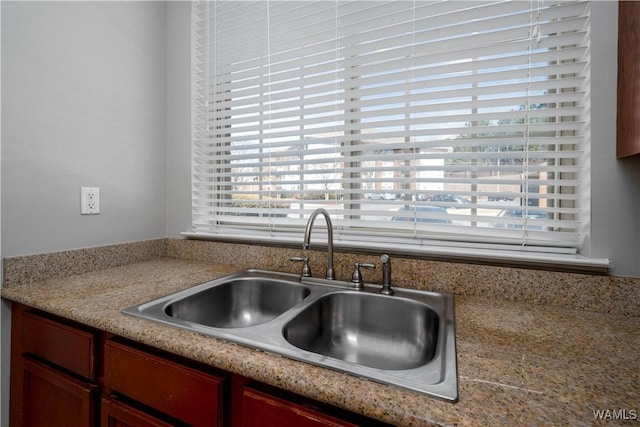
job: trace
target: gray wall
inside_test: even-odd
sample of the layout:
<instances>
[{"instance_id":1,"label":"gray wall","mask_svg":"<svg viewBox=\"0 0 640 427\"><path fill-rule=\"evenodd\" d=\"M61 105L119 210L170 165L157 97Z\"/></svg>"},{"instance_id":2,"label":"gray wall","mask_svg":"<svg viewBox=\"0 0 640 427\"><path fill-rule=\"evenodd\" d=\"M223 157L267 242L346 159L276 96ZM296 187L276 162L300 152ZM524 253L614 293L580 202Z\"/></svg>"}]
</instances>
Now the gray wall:
<instances>
[{"instance_id":1,"label":"gray wall","mask_svg":"<svg viewBox=\"0 0 640 427\"><path fill-rule=\"evenodd\" d=\"M599 1L592 5L592 54L591 157L591 212L592 216L591 231L591 239L586 244L586 249L591 249L591 256L598 258L609 258L612 262L612 274L640 277L640 157L621 159L615 159L617 68L617 30L617 2Z\"/></svg>"},{"instance_id":2,"label":"gray wall","mask_svg":"<svg viewBox=\"0 0 640 427\"><path fill-rule=\"evenodd\" d=\"M191 99L190 90L191 84L190 39L191 6L189 2L169 2L168 6L167 21L168 36L167 51L168 62L167 73L167 155L168 159L167 170L168 199L167 220L168 237L179 237L180 233L190 229L191 225L191 174L190 170L191 144Z\"/></svg>"},{"instance_id":3,"label":"gray wall","mask_svg":"<svg viewBox=\"0 0 640 427\"><path fill-rule=\"evenodd\" d=\"M159 2L7 2L2 1L2 231L3 257L166 237L166 99L166 6ZM92 216L80 216L79 193L81 185L101 187L101 214Z\"/></svg>"},{"instance_id":4,"label":"gray wall","mask_svg":"<svg viewBox=\"0 0 640 427\"><path fill-rule=\"evenodd\" d=\"M2 220L1 249L4 257L165 237L167 233L167 155L167 79L166 4L161 2L13 2L1 1L2 164L1 173ZM0 310L2 318L2 397L0 413L0 425L8 425L9 331L9 305L3 301ZM101 188L101 215L80 216L79 193L81 186L96 186Z\"/></svg>"}]
</instances>

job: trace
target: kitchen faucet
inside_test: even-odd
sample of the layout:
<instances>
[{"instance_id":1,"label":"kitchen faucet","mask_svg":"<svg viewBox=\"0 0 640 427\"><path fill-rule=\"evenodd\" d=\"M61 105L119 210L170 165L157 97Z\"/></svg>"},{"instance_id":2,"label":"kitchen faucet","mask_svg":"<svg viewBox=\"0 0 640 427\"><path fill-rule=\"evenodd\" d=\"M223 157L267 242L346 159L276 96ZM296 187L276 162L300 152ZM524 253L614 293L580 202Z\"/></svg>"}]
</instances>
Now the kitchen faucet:
<instances>
[{"instance_id":1,"label":"kitchen faucet","mask_svg":"<svg viewBox=\"0 0 640 427\"><path fill-rule=\"evenodd\" d=\"M328 238L327 245L327 264L326 279L335 280L335 275L333 265L333 228L329 213L324 208L319 208L314 210L307 223L305 233L303 244L303 250L306 251L309 249L312 228L317 215L322 214L325 218L327 225Z\"/></svg>"}]
</instances>

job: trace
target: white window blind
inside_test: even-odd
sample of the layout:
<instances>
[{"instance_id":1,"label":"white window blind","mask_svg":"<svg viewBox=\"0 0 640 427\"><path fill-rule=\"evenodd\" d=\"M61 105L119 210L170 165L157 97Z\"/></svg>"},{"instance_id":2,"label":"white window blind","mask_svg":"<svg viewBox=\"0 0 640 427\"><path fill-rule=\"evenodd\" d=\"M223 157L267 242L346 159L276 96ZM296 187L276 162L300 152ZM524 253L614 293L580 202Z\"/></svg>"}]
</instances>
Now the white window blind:
<instances>
[{"instance_id":1,"label":"white window blind","mask_svg":"<svg viewBox=\"0 0 640 427\"><path fill-rule=\"evenodd\" d=\"M301 241L301 230L312 211L320 206L332 213L336 243L354 246L401 244L414 248L437 246L575 254L588 228L589 66L589 3L585 1L264 1L197 1L193 5L193 228L191 234Z\"/></svg>"}]
</instances>

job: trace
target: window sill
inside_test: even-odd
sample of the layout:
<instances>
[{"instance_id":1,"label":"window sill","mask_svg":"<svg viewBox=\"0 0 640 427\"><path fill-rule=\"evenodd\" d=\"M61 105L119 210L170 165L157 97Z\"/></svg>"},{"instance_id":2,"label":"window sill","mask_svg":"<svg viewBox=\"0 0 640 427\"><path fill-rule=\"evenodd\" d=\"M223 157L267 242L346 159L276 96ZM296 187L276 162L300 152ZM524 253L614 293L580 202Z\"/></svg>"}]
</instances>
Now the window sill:
<instances>
[{"instance_id":1,"label":"window sill","mask_svg":"<svg viewBox=\"0 0 640 427\"><path fill-rule=\"evenodd\" d=\"M377 255L387 253L397 257L488 265L590 274L607 274L611 262L607 259L596 259L573 254L544 253L513 250L504 250L468 247L451 247L428 245L395 244L366 242L366 245L347 241L334 241L334 252ZM301 248L302 243L300 239L294 239L289 236L245 236L198 232L183 232L182 235L190 239L194 239L280 247L287 248ZM314 242L311 249L326 248L326 241Z\"/></svg>"}]
</instances>

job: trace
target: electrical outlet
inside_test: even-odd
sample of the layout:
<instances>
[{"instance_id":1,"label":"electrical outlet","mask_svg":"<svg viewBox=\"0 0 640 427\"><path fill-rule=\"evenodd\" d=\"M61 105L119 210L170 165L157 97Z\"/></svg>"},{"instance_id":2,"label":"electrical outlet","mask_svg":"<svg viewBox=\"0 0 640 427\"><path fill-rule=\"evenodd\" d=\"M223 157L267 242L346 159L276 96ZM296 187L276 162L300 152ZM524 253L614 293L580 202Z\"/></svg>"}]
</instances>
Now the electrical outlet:
<instances>
[{"instance_id":1,"label":"electrical outlet","mask_svg":"<svg viewBox=\"0 0 640 427\"><path fill-rule=\"evenodd\" d=\"M81 214L83 215L100 214L100 189L97 187L81 187Z\"/></svg>"}]
</instances>

